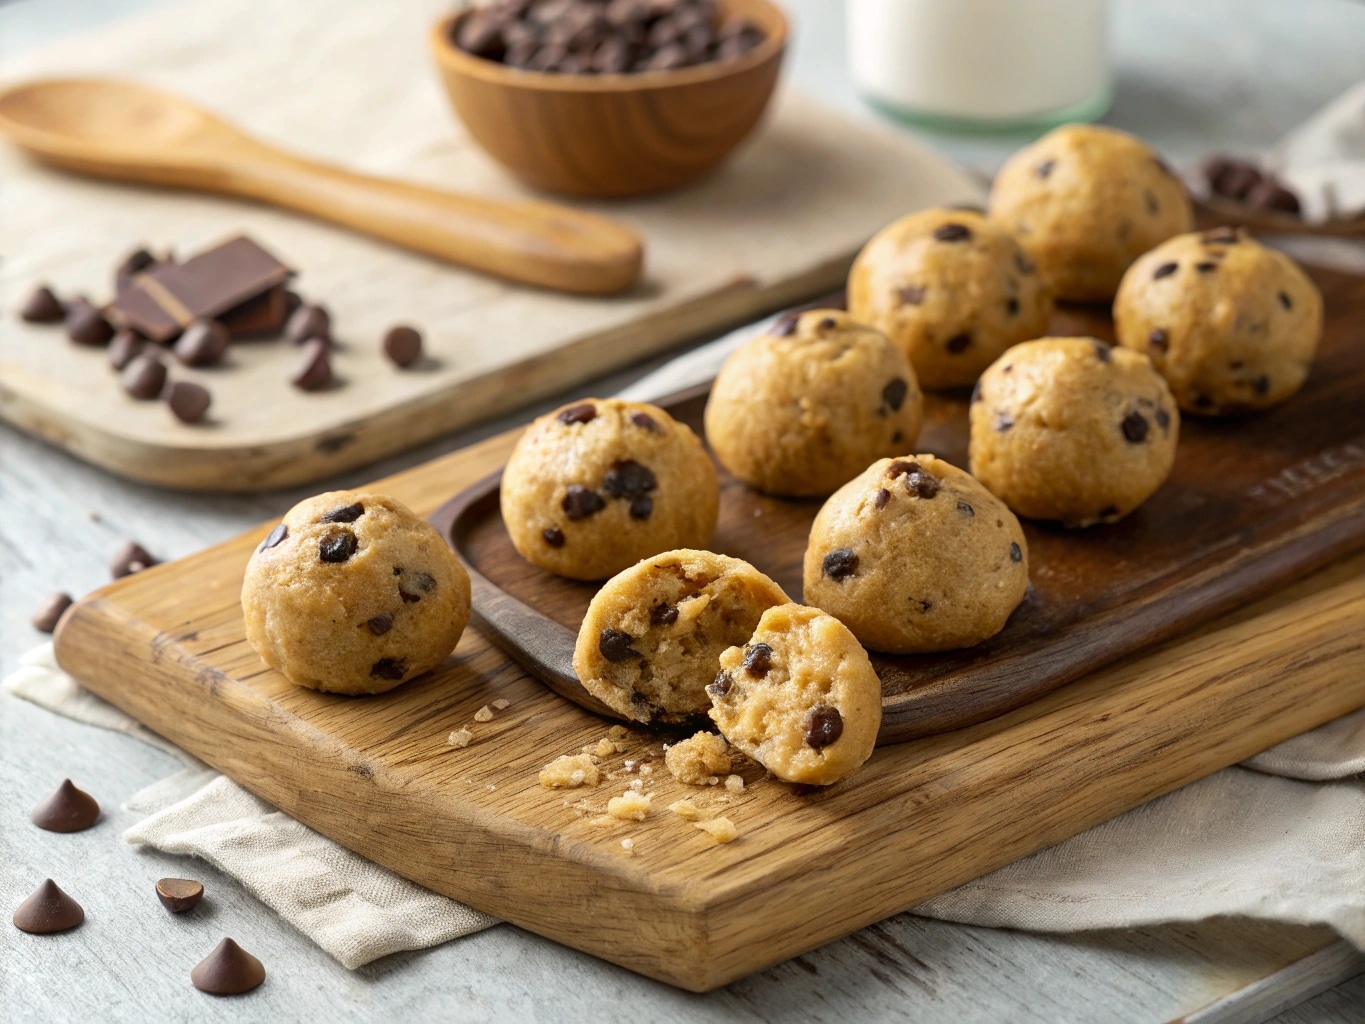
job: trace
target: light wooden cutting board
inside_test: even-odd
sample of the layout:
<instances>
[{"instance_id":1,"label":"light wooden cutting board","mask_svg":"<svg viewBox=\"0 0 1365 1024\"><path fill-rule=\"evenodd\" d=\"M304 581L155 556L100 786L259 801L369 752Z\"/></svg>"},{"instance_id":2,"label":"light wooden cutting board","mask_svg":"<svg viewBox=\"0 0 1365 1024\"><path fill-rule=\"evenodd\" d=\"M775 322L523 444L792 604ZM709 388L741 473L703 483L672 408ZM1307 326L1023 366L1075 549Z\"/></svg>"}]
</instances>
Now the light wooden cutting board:
<instances>
[{"instance_id":1,"label":"light wooden cutting board","mask_svg":"<svg viewBox=\"0 0 1365 1024\"><path fill-rule=\"evenodd\" d=\"M359 465L837 285L858 247L881 225L919 206L979 199L981 187L960 170L901 136L829 111L809 98L784 93L761 131L722 171L693 189L661 197L591 207L635 226L646 242L646 277L635 291L612 300L566 296L509 285L286 213L236 201L84 179L41 167L9 148L0 149L0 303L0 416L98 465L140 480L196 490L263 490L317 479ZM0 66L0 82L53 74L130 75L181 92L272 141L357 168L495 197L526 195L476 147L450 113L426 54L424 34L449 0L415 0L378 4L359 0L199 0L116 25ZM334 367L345 386L305 395L286 384L299 353L284 342L239 343L223 367L175 372L206 384L215 396L210 424L178 425L159 403L137 403L123 394L101 351L73 347L59 329L23 324L14 312L34 283L48 280L62 293L109 298L113 264L138 242L186 254L244 230L299 270L298 291L331 307L340 348ZM432 360L419 370L398 371L379 354L379 338L396 321L423 328Z\"/></svg>"}]
</instances>

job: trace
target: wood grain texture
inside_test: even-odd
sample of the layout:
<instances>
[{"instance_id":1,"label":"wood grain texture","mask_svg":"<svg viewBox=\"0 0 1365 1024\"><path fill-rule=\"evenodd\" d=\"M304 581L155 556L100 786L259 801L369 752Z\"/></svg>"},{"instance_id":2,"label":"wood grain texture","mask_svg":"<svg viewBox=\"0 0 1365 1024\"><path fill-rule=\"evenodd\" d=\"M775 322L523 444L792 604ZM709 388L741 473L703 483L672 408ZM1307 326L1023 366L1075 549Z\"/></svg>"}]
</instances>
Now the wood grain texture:
<instances>
[{"instance_id":1,"label":"wood grain texture","mask_svg":"<svg viewBox=\"0 0 1365 1024\"><path fill-rule=\"evenodd\" d=\"M1175 467L1168 481L1145 505L1120 523L1080 530L1026 521L1031 580L1029 593L1002 632L970 650L930 655L872 655L884 687L882 744L962 727L1026 703L1090 671L1228 611L1365 544L1365 349L1359 310L1365 309L1365 278L1310 267L1326 298L1326 327L1318 362L1304 391L1269 414L1220 421L1184 417ZM571 666L575 637L597 585L559 578L524 561L513 548L499 514L496 479L489 478L439 511L434 519L475 574L477 616L514 659L559 692L600 713L603 708L578 682ZM819 500L785 500L758 494L717 465L723 501L713 549L752 562L795 597L802 591L802 559ZM925 426L916 449L967 467L967 395L930 393L926 399ZM1057 315L1051 333L1113 337L1110 319L1090 308L1070 306ZM701 434L706 387L663 401L669 412Z\"/></svg>"},{"instance_id":2,"label":"wood grain texture","mask_svg":"<svg viewBox=\"0 0 1365 1024\"><path fill-rule=\"evenodd\" d=\"M596 825L591 819L629 778L616 773L625 757L659 761L659 739L633 732L602 785L587 794L544 790L535 779L542 764L600 739L607 723L541 687L472 629L442 668L381 698L344 698L299 689L265 667L244 641L238 595L245 561L270 523L235 540L115 583L77 604L56 636L61 664L89 687L307 825L408 877L543 935L685 988L707 990L852 931L1364 704L1365 682L1358 669L1365 643L1365 557L1345 561L1193 635L1097 673L1009 714L964 730L879 749L863 769L834 788L805 795L744 767L748 789L741 795L690 791L655 772L652 816L643 823ZM425 513L504 462L515 437L504 435L374 485ZM662 808L687 795L735 820L741 838L723 848ZM512 706L488 723L473 723L473 712L500 696ZM446 745L446 733L469 724L477 739L463 750ZM570 805L582 795L589 801L582 817ZM635 839L633 856L621 850L623 836Z\"/></svg>"},{"instance_id":3,"label":"wood grain texture","mask_svg":"<svg viewBox=\"0 0 1365 1024\"><path fill-rule=\"evenodd\" d=\"M742 58L663 72L584 76L526 71L476 57L453 46L452 33L461 16L446 17L431 31L430 47L452 105L474 139L514 175L535 188L581 196L616 197L646 194L681 187L714 170L756 127L774 90L789 28L782 10L767 0L719 0L720 20L746 19L761 27L766 39Z\"/></svg>"}]
</instances>

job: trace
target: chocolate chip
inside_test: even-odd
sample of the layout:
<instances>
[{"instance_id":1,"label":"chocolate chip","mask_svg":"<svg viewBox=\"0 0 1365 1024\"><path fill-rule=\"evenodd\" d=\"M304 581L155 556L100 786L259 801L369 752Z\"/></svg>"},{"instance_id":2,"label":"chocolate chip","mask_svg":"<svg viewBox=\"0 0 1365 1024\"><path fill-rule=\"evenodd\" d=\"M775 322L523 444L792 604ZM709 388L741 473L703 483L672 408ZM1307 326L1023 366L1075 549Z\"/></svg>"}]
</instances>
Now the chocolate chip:
<instances>
[{"instance_id":1,"label":"chocolate chip","mask_svg":"<svg viewBox=\"0 0 1365 1024\"><path fill-rule=\"evenodd\" d=\"M420 358L422 351L422 335L415 329L406 325L399 325L388 329L383 340L383 351L393 363L400 367L410 366Z\"/></svg>"},{"instance_id":2,"label":"chocolate chip","mask_svg":"<svg viewBox=\"0 0 1365 1024\"><path fill-rule=\"evenodd\" d=\"M589 517L605 507L605 501L595 492L580 485L570 485L561 503L562 508L570 521L578 521Z\"/></svg>"},{"instance_id":3,"label":"chocolate chip","mask_svg":"<svg viewBox=\"0 0 1365 1024\"><path fill-rule=\"evenodd\" d=\"M34 934L49 934L68 930L82 924L85 915L79 904L62 890L49 877L15 910L12 920L15 926L23 931Z\"/></svg>"},{"instance_id":4,"label":"chocolate chip","mask_svg":"<svg viewBox=\"0 0 1365 1024\"><path fill-rule=\"evenodd\" d=\"M904 436L903 432L901 429L897 429L893 432L891 440L892 444L898 445L903 442Z\"/></svg>"},{"instance_id":5,"label":"chocolate chip","mask_svg":"<svg viewBox=\"0 0 1365 1024\"><path fill-rule=\"evenodd\" d=\"M968 517L975 517L975 512L973 506L966 502L962 501L958 501L956 505L958 512Z\"/></svg>"},{"instance_id":6,"label":"chocolate chip","mask_svg":"<svg viewBox=\"0 0 1365 1024\"><path fill-rule=\"evenodd\" d=\"M401 680L407 671L406 660L401 658L381 658L372 665L370 672L370 676L392 681Z\"/></svg>"},{"instance_id":7,"label":"chocolate chip","mask_svg":"<svg viewBox=\"0 0 1365 1024\"><path fill-rule=\"evenodd\" d=\"M972 338L970 332L962 332L948 339L945 345L946 350L953 354L959 354L967 349L971 343Z\"/></svg>"},{"instance_id":8,"label":"chocolate chip","mask_svg":"<svg viewBox=\"0 0 1365 1024\"><path fill-rule=\"evenodd\" d=\"M276 546L288 537L288 528L283 522L274 527L257 548L258 552L267 550Z\"/></svg>"},{"instance_id":9,"label":"chocolate chip","mask_svg":"<svg viewBox=\"0 0 1365 1024\"><path fill-rule=\"evenodd\" d=\"M1168 348L1169 338L1167 331L1161 328L1157 328L1152 330L1149 336L1149 345L1153 348L1163 352Z\"/></svg>"},{"instance_id":10,"label":"chocolate chip","mask_svg":"<svg viewBox=\"0 0 1365 1024\"><path fill-rule=\"evenodd\" d=\"M32 291L20 310L20 316L24 321L32 323L54 323L63 321L66 312L65 307L52 290L47 285L39 285Z\"/></svg>"},{"instance_id":11,"label":"chocolate chip","mask_svg":"<svg viewBox=\"0 0 1365 1024\"><path fill-rule=\"evenodd\" d=\"M837 326L837 320L832 317L826 317L821 319L817 325L817 329L823 332L833 329Z\"/></svg>"},{"instance_id":12,"label":"chocolate chip","mask_svg":"<svg viewBox=\"0 0 1365 1024\"><path fill-rule=\"evenodd\" d=\"M1010 296L1006 302L1006 307L1007 315L1014 316L1018 314L1020 307L1019 301L1016 297Z\"/></svg>"},{"instance_id":13,"label":"chocolate chip","mask_svg":"<svg viewBox=\"0 0 1365 1024\"><path fill-rule=\"evenodd\" d=\"M210 392L203 386L193 382L178 381L171 383L163 389L163 397L174 416L182 422L189 424L202 422L211 404L212 398Z\"/></svg>"},{"instance_id":14,"label":"chocolate chip","mask_svg":"<svg viewBox=\"0 0 1365 1024\"><path fill-rule=\"evenodd\" d=\"M782 315L769 327L768 334L773 337L787 337L796 331L801 313L794 311Z\"/></svg>"},{"instance_id":15,"label":"chocolate chip","mask_svg":"<svg viewBox=\"0 0 1365 1024\"><path fill-rule=\"evenodd\" d=\"M137 356L141 353L145 345L145 340L133 330L125 328L117 331L114 336L107 351L107 356L110 366L117 371L122 371Z\"/></svg>"},{"instance_id":16,"label":"chocolate chip","mask_svg":"<svg viewBox=\"0 0 1365 1024\"><path fill-rule=\"evenodd\" d=\"M1217 263L1212 261L1202 261L1195 264L1195 270L1200 273L1208 273L1217 269Z\"/></svg>"},{"instance_id":17,"label":"chocolate chip","mask_svg":"<svg viewBox=\"0 0 1365 1024\"><path fill-rule=\"evenodd\" d=\"M895 378L884 387L881 394L883 403L893 411L899 411L903 404L908 393L908 382L901 378Z\"/></svg>"},{"instance_id":18,"label":"chocolate chip","mask_svg":"<svg viewBox=\"0 0 1365 1024\"><path fill-rule=\"evenodd\" d=\"M399 593L400 597L404 603L417 603L422 599L419 595L399 587Z\"/></svg>"},{"instance_id":19,"label":"chocolate chip","mask_svg":"<svg viewBox=\"0 0 1365 1024\"><path fill-rule=\"evenodd\" d=\"M1153 280L1159 280L1175 273L1178 268L1178 262L1167 262L1158 266L1153 272Z\"/></svg>"},{"instance_id":20,"label":"chocolate chip","mask_svg":"<svg viewBox=\"0 0 1365 1024\"><path fill-rule=\"evenodd\" d=\"M821 704L813 707L807 714L805 724L805 743L813 749L821 749L836 742L842 734L844 726L840 712L832 706Z\"/></svg>"},{"instance_id":21,"label":"chocolate chip","mask_svg":"<svg viewBox=\"0 0 1365 1024\"><path fill-rule=\"evenodd\" d=\"M330 328L331 324L330 315L324 306L314 304L305 304L295 310L286 323L284 334L287 339L297 344L301 344L314 339L330 342L331 338Z\"/></svg>"},{"instance_id":22,"label":"chocolate chip","mask_svg":"<svg viewBox=\"0 0 1365 1024\"><path fill-rule=\"evenodd\" d=\"M707 685L707 691L714 696L721 697L725 696L731 689L733 681L730 675L726 671L722 670L717 673L713 681Z\"/></svg>"},{"instance_id":23,"label":"chocolate chip","mask_svg":"<svg viewBox=\"0 0 1365 1024\"><path fill-rule=\"evenodd\" d=\"M614 463L604 476L602 486L604 491L612 498L638 497L644 495L657 488L657 479L651 470L635 460L622 460Z\"/></svg>"},{"instance_id":24,"label":"chocolate chip","mask_svg":"<svg viewBox=\"0 0 1365 1024\"><path fill-rule=\"evenodd\" d=\"M1280 304L1286 311L1291 310L1293 305L1291 298L1286 292L1280 291L1277 296Z\"/></svg>"},{"instance_id":25,"label":"chocolate chip","mask_svg":"<svg viewBox=\"0 0 1365 1024\"><path fill-rule=\"evenodd\" d=\"M1144 200L1147 213L1152 216L1156 216L1160 211L1158 200L1154 193L1150 190L1144 190Z\"/></svg>"},{"instance_id":26,"label":"chocolate chip","mask_svg":"<svg viewBox=\"0 0 1365 1024\"><path fill-rule=\"evenodd\" d=\"M357 549L358 543L356 536L349 530L334 530L325 535L319 542L319 557L322 562L329 563L344 563L352 557Z\"/></svg>"},{"instance_id":27,"label":"chocolate chip","mask_svg":"<svg viewBox=\"0 0 1365 1024\"><path fill-rule=\"evenodd\" d=\"M1014 261L1017 270L1022 274L1033 274L1036 270L1036 264L1024 252L1015 252Z\"/></svg>"},{"instance_id":28,"label":"chocolate chip","mask_svg":"<svg viewBox=\"0 0 1365 1024\"><path fill-rule=\"evenodd\" d=\"M366 626L373 635L378 636L384 635L391 630L394 620L393 615L385 613L373 617L368 620Z\"/></svg>"},{"instance_id":29,"label":"chocolate chip","mask_svg":"<svg viewBox=\"0 0 1365 1024\"><path fill-rule=\"evenodd\" d=\"M178 914L192 909L200 903L204 892L203 884L195 880L175 878L162 878L156 882L156 894L162 905L171 912Z\"/></svg>"},{"instance_id":30,"label":"chocolate chip","mask_svg":"<svg viewBox=\"0 0 1365 1024\"><path fill-rule=\"evenodd\" d=\"M1121 422L1121 430L1126 440L1131 443L1141 443L1146 439L1149 429L1149 425L1146 419L1141 413L1134 411L1126 415Z\"/></svg>"},{"instance_id":31,"label":"chocolate chip","mask_svg":"<svg viewBox=\"0 0 1365 1024\"><path fill-rule=\"evenodd\" d=\"M1055 167L1055 160L1051 159L1047 159L1035 167L1035 173L1039 178L1044 179L1049 177Z\"/></svg>"},{"instance_id":32,"label":"chocolate chip","mask_svg":"<svg viewBox=\"0 0 1365 1024\"><path fill-rule=\"evenodd\" d=\"M1100 362L1108 363L1112 361L1112 352L1110 346L1103 342L1096 340L1094 343L1095 352Z\"/></svg>"},{"instance_id":33,"label":"chocolate chip","mask_svg":"<svg viewBox=\"0 0 1365 1024\"><path fill-rule=\"evenodd\" d=\"M934 230L933 235L935 240L943 242L952 242L969 241L972 237L972 232L965 224L950 222L940 226Z\"/></svg>"},{"instance_id":34,"label":"chocolate chip","mask_svg":"<svg viewBox=\"0 0 1365 1024\"><path fill-rule=\"evenodd\" d=\"M911 602L918 604L921 612L926 613L931 610L933 606L929 600L910 598Z\"/></svg>"},{"instance_id":35,"label":"chocolate chip","mask_svg":"<svg viewBox=\"0 0 1365 1024\"><path fill-rule=\"evenodd\" d=\"M70 779L66 779L30 812L30 819L37 827L51 832L68 833L82 831L91 827L99 817L101 807L93 797L74 786Z\"/></svg>"},{"instance_id":36,"label":"chocolate chip","mask_svg":"<svg viewBox=\"0 0 1365 1024\"><path fill-rule=\"evenodd\" d=\"M974 384L971 393L970 400L971 404L976 404L982 400L981 385L979 378Z\"/></svg>"},{"instance_id":37,"label":"chocolate chip","mask_svg":"<svg viewBox=\"0 0 1365 1024\"><path fill-rule=\"evenodd\" d=\"M330 347L328 341L318 338L305 341L301 359L289 382L300 390L311 391L323 389L333 382L333 377L330 359Z\"/></svg>"},{"instance_id":38,"label":"chocolate chip","mask_svg":"<svg viewBox=\"0 0 1365 1024\"><path fill-rule=\"evenodd\" d=\"M656 606L651 610L650 621L653 626L670 625L678 620L679 614L676 607L664 603Z\"/></svg>"},{"instance_id":39,"label":"chocolate chip","mask_svg":"<svg viewBox=\"0 0 1365 1024\"><path fill-rule=\"evenodd\" d=\"M133 541L129 541L122 546L115 555L110 565L111 576L115 579L122 578L158 564L157 560L141 545Z\"/></svg>"},{"instance_id":40,"label":"chocolate chip","mask_svg":"<svg viewBox=\"0 0 1365 1024\"><path fill-rule=\"evenodd\" d=\"M566 425L585 424L593 420L597 415L597 407L592 403L581 403L569 407L558 413L557 418L559 422Z\"/></svg>"},{"instance_id":41,"label":"chocolate chip","mask_svg":"<svg viewBox=\"0 0 1365 1024\"><path fill-rule=\"evenodd\" d=\"M214 320L199 319L190 324L175 343L173 350L178 361L187 366L204 366L218 362L227 351L231 338L226 327Z\"/></svg>"},{"instance_id":42,"label":"chocolate chip","mask_svg":"<svg viewBox=\"0 0 1365 1024\"><path fill-rule=\"evenodd\" d=\"M1023 554L1020 545L1016 542L1012 542L1010 546L1010 557L1011 561L1018 563L1022 561Z\"/></svg>"},{"instance_id":43,"label":"chocolate chip","mask_svg":"<svg viewBox=\"0 0 1365 1024\"><path fill-rule=\"evenodd\" d=\"M874 507L878 509L884 508L889 502L891 495L890 491L885 488L880 488L875 494L873 499Z\"/></svg>"},{"instance_id":44,"label":"chocolate chip","mask_svg":"<svg viewBox=\"0 0 1365 1024\"><path fill-rule=\"evenodd\" d=\"M940 483L938 478L921 471L906 474L906 486L907 492L922 499L932 499L937 495L940 489Z\"/></svg>"},{"instance_id":45,"label":"chocolate chip","mask_svg":"<svg viewBox=\"0 0 1365 1024\"><path fill-rule=\"evenodd\" d=\"M1154 414L1156 421L1163 431L1163 433L1167 433L1169 429L1170 419L1169 413L1163 408L1158 408Z\"/></svg>"},{"instance_id":46,"label":"chocolate chip","mask_svg":"<svg viewBox=\"0 0 1365 1024\"><path fill-rule=\"evenodd\" d=\"M114 333L114 328L105 317L102 311L82 296L70 301L65 311L64 324L67 335L74 342L88 346L102 346L109 342Z\"/></svg>"},{"instance_id":47,"label":"chocolate chip","mask_svg":"<svg viewBox=\"0 0 1365 1024\"><path fill-rule=\"evenodd\" d=\"M654 505L653 500L649 495L633 499L629 507L629 512L632 518L640 520L644 520L651 517Z\"/></svg>"},{"instance_id":48,"label":"chocolate chip","mask_svg":"<svg viewBox=\"0 0 1365 1024\"><path fill-rule=\"evenodd\" d=\"M921 468L918 462L911 460L898 460L891 463L887 468L886 472L889 479L895 479L901 475L907 473L917 472Z\"/></svg>"},{"instance_id":49,"label":"chocolate chip","mask_svg":"<svg viewBox=\"0 0 1365 1024\"><path fill-rule=\"evenodd\" d=\"M155 265L157 261L154 255L144 247L139 247L126 255L115 269L114 279L117 291L123 291L137 274Z\"/></svg>"},{"instance_id":50,"label":"chocolate chip","mask_svg":"<svg viewBox=\"0 0 1365 1024\"><path fill-rule=\"evenodd\" d=\"M231 938L224 938L216 948L190 972L192 984L201 991L216 995L235 995L253 990L262 984L266 976L264 968L260 961L237 945Z\"/></svg>"},{"instance_id":51,"label":"chocolate chip","mask_svg":"<svg viewBox=\"0 0 1365 1024\"><path fill-rule=\"evenodd\" d=\"M633 425L652 433L660 433L661 429L655 419L646 413L637 411L631 414L630 420Z\"/></svg>"},{"instance_id":52,"label":"chocolate chip","mask_svg":"<svg viewBox=\"0 0 1365 1024\"><path fill-rule=\"evenodd\" d=\"M352 523L358 520L364 513L365 509L363 503L357 502L335 508L322 515L319 519L318 523Z\"/></svg>"},{"instance_id":53,"label":"chocolate chip","mask_svg":"<svg viewBox=\"0 0 1365 1024\"><path fill-rule=\"evenodd\" d=\"M1209 396L1199 393L1195 393L1192 397L1193 404L1200 408L1208 409L1212 408L1217 404Z\"/></svg>"},{"instance_id":54,"label":"chocolate chip","mask_svg":"<svg viewBox=\"0 0 1365 1024\"><path fill-rule=\"evenodd\" d=\"M63 592L55 592L46 598L32 616L31 623L38 631L49 634L54 632L63 614L74 602L70 595Z\"/></svg>"},{"instance_id":55,"label":"chocolate chip","mask_svg":"<svg viewBox=\"0 0 1365 1024\"><path fill-rule=\"evenodd\" d=\"M1255 378L1252 382L1252 389L1259 395L1264 395L1269 392L1271 383L1268 376L1262 375Z\"/></svg>"},{"instance_id":56,"label":"chocolate chip","mask_svg":"<svg viewBox=\"0 0 1365 1024\"><path fill-rule=\"evenodd\" d=\"M419 589L424 593L429 594L433 592L436 588L437 584L436 578L429 573L423 572L419 572L414 575L414 581Z\"/></svg>"},{"instance_id":57,"label":"chocolate chip","mask_svg":"<svg viewBox=\"0 0 1365 1024\"><path fill-rule=\"evenodd\" d=\"M559 548L563 546L565 542L565 536L560 528L552 526L542 530L542 538L548 545L554 548Z\"/></svg>"},{"instance_id":58,"label":"chocolate chip","mask_svg":"<svg viewBox=\"0 0 1365 1024\"><path fill-rule=\"evenodd\" d=\"M1107 505L1099 511L1098 516L1101 520L1106 520L1118 515L1119 509L1113 505Z\"/></svg>"},{"instance_id":59,"label":"chocolate chip","mask_svg":"<svg viewBox=\"0 0 1365 1024\"><path fill-rule=\"evenodd\" d=\"M128 395L139 400L151 400L159 397L166 382L167 372L165 365L153 354L141 354L132 359L125 367L121 376L121 384Z\"/></svg>"},{"instance_id":60,"label":"chocolate chip","mask_svg":"<svg viewBox=\"0 0 1365 1024\"><path fill-rule=\"evenodd\" d=\"M1296 194L1281 183L1271 178L1263 178L1251 187L1245 195L1245 202L1250 206L1262 209L1271 209L1295 215L1301 213L1301 204Z\"/></svg>"},{"instance_id":61,"label":"chocolate chip","mask_svg":"<svg viewBox=\"0 0 1365 1024\"><path fill-rule=\"evenodd\" d=\"M747 649L743 659L743 666L748 674L757 678L764 678L771 669L773 650L769 645L760 642L751 646Z\"/></svg>"},{"instance_id":62,"label":"chocolate chip","mask_svg":"<svg viewBox=\"0 0 1365 1024\"><path fill-rule=\"evenodd\" d=\"M608 628L601 631L599 638L599 650L602 656L612 663L620 663L635 658L641 657L640 653L632 647L634 639L630 634L614 629Z\"/></svg>"},{"instance_id":63,"label":"chocolate chip","mask_svg":"<svg viewBox=\"0 0 1365 1024\"><path fill-rule=\"evenodd\" d=\"M924 300L926 293L926 289L921 286L908 285L900 288L898 293L902 303L908 305L920 305Z\"/></svg>"},{"instance_id":64,"label":"chocolate chip","mask_svg":"<svg viewBox=\"0 0 1365 1024\"><path fill-rule=\"evenodd\" d=\"M841 581L855 573L858 567L859 559L856 553L850 548L842 548L829 552L822 561L822 569L825 575L837 582Z\"/></svg>"},{"instance_id":65,"label":"chocolate chip","mask_svg":"<svg viewBox=\"0 0 1365 1024\"><path fill-rule=\"evenodd\" d=\"M999 411L996 416L994 425L996 431L1002 433L1007 432L1014 426L1014 421L1011 415L1005 411Z\"/></svg>"}]
</instances>

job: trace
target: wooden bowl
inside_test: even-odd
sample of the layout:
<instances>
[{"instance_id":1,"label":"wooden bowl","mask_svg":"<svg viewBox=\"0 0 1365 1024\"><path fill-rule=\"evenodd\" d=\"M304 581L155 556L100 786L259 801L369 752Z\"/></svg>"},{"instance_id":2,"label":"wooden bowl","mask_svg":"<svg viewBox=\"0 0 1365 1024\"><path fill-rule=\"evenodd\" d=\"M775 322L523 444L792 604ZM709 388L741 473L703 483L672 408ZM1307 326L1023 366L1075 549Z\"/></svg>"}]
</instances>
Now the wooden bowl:
<instances>
[{"instance_id":1,"label":"wooden bowl","mask_svg":"<svg viewBox=\"0 0 1365 1024\"><path fill-rule=\"evenodd\" d=\"M673 189L692 182L713 169L756 127L772 95L788 35L788 22L782 11L768 0L720 0L721 18L748 17L766 34L763 42L739 59L665 71L599 75L579 75L521 70L468 54L453 45L452 30L467 11L439 21L431 31L430 44L451 103L475 140L519 179L538 189L580 196L621 197Z\"/></svg>"}]
</instances>

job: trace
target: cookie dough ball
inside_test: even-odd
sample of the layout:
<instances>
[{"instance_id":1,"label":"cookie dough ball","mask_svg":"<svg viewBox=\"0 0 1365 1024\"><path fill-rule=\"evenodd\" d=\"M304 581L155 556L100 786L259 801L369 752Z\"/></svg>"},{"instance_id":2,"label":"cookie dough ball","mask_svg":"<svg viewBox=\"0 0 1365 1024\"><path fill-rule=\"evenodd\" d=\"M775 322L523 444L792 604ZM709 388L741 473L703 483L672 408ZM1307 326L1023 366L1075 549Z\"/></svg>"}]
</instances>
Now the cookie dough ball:
<instances>
[{"instance_id":1,"label":"cookie dough ball","mask_svg":"<svg viewBox=\"0 0 1365 1024\"><path fill-rule=\"evenodd\" d=\"M248 641L263 660L298 685L341 694L381 693L438 665L453 649L470 619L470 578L437 530L398 501L377 493L337 491L316 496L294 506L248 561L241 597Z\"/></svg>"},{"instance_id":2,"label":"cookie dough ball","mask_svg":"<svg viewBox=\"0 0 1365 1024\"><path fill-rule=\"evenodd\" d=\"M918 436L922 419L922 397L907 358L879 331L857 324L842 310L816 310L781 318L767 334L751 340L729 356L716 379L705 412L706 436L716 456L734 476L765 492L796 496L825 496L864 469L871 461L907 449Z\"/></svg>"},{"instance_id":3,"label":"cookie dough ball","mask_svg":"<svg viewBox=\"0 0 1365 1024\"><path fill-rule=\"evenodd\" d=\"M967 473L933 456L921 455L881 460L838 491L823 505L812 526L803 566L805 600L840 619L868 649L890 653L932 652L971 646L997 633L1023 598L1028 584L1027 546L1020 524L1007 507Z\"/></svg>"},{"instance_id":4,"label":"cookie dough ball","mask_svg":"<svg viewBox=\"0 0 1365 1024\"><path fill-rule=\"evenodd\" d=\"M1123 278L1113 310L1119 343L1148 356L1170 386L1182 411L1204 415L1240 413L1277 405L1297 392L1307 378L1322 333L1323 301L1317 287L1287 255L1261 245L1235 229L1225 228L1178 236L1141 257Z\"/></svg>"},{"instance_id":5,"label":"cookie dough ball","mask_svg":"<svg viewBox=\"0 0 1365 1024\"><path fill-rule=\"evenodd\" d=\"M779 778L796 783L829 785L862 765L872 753L881 721L881 685L865 651L844 623L819 609L784 603L765 612L747 645L730 647L720 657L721 671L707 689L713 705L710 714L724 737Z\"/></svg>"},{"instance_id":6,"label":"cookie dough ball","mask_svg":"<svg viewBox=\"0 0 1365 1024\"><path fill-rule=\"evenodd\" d=\"M1052 310L1052 299L1032 261L1006 231L975 212L934 208L902 218L875 235L854 262L847 285L850 315L885 332L908 356L922 386L931 390L971 386L986 366L1013 344L1045 335ZM913 450L909 442L898 451Z\"/></svg>"},{"instance_id":7,"label":"cookie dough ball","mask_svg":"<svg viewBox=\"0 0 1365 1024\"><path fill-rule=\"evenodd\" d=\"M1180 418L1171 391L1146 356L1090 338L1047 338L1015 346L983 374L970 406L970 465L972 474L1019 515L1077 526L1117 521L1146 500L1167 478L1174 462Z\"/></svg>"},{"instance_id":8,"label":"cookie dough ball","mask_svg":"<svg viewBox=\"0 0 1365 1024\"><path fill-rule=\"evenodd\" d=\"M1111 300L1125 271L1141 254L1173 236L1192 229L1192 206L1182 183L1156 153L1133 135L1098 125L1068 125L1056 129L1013 155L998 172L989 200L990 217L1018 240L1058 299L1086 302Z\"/></svg>"},{"instance_id":9,"label":"cookie dough ball","mask_svg":"<svg viewBox=\"0 0 1365 1024\"><path fill-rule=\"evenodd\" d=\"M567 405L534 421L520 438L504 471L501 486L501 514L515 548L528 561L551 572L581 580L600 580L658 552L684 547L704 547L711 539L718 516L718 487L715 468L699 439L690 429L653 405L610 399L594 399Z\"/></svg>"},{"instance_id":10,"label":"cookie dough ball","mask_svg":"<svg viewBox=\"0 0 1365 1024\"><path fill-rule=\"evenodd\" d=\"M777 584L742 560L705 551L680 549L646 559L610 579L593 598L579 632L572 664L581 682L594 695L625 718L643 722L686 725L705 715L711 705L705 688L715 677L722 651L748 640L764 611L790 600Z\"/></svg>"}]
</instances>

